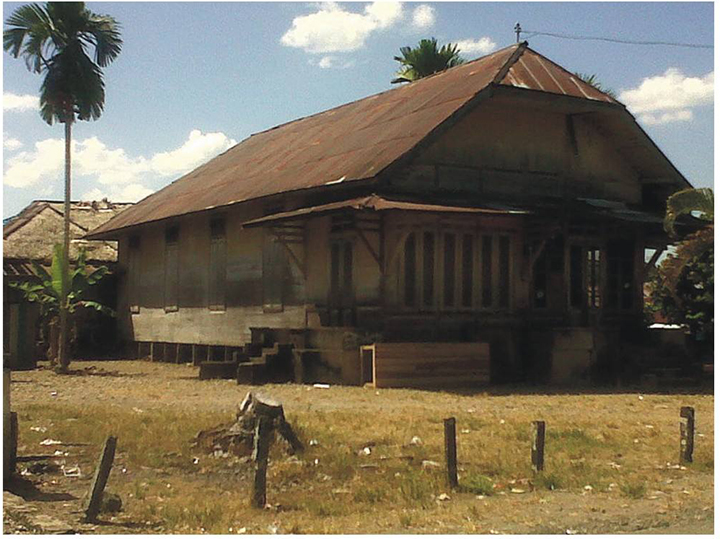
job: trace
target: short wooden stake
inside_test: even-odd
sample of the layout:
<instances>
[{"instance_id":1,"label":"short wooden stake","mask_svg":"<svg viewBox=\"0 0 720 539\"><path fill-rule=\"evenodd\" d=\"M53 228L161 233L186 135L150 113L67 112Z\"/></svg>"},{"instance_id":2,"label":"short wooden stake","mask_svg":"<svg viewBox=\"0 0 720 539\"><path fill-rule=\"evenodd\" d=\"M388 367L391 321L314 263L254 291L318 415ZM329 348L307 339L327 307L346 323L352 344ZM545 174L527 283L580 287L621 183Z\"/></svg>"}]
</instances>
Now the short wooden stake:
<instances>
[{"instance_id":1,"label":"short wooden stake","mask_svg":"<svg viewBox=\"0 0 720 539\"><path fill-rule=\"evenodd\" d=\"M107 439L96 470L89 496L87 507L85 510L85 522L94 522L100 511L104 490L111 470L115 454L117 439L113 436L107 437Z\"/></svg>"},{"instance_id":2,"label":"short wooden stake","mask_svg":"<svg viewBox=\"0 0 720 539\"><path fill-rule=\"evenodd\" d=\"M457 460L456 433L456 421L454 417L444 419L445 449L448 483L451 488L458 488Z\"/></svg>"},{"instance_id":3,"label":"short wooden stake","mask_svg":"<svg viewBox=\"0 0 720 539\"><path fill-rule=\"evenodd\" d=\"M252 457L255 462L255 474L251 501L251 505L256 508L264 508L266 504L266 478L270 440L273 422L271 418L264 416L259 416L254 435L254 449Z\"/></svg>"},{"instance_id":4,"label":"short wooden stake","mask_svg":"<svg viewBox=\"0 0 720 539\"><path fill-rule=\"evenodd\" d=\"M545 435L545 421L533 421L532 424L533 433L533 438L531 454L532 467L537 472L543 471L544 467L544 457Z\"/></svg>"},{"instance_id":5,"label":"short wooden stake","mask_svg":"<svg viewBox=\"0 0 720 539\"><path fill-rule=\"evenodd\" d=\"M9 419L9 430L10 438L9 442L10 446L9 451L9 455L8 470L10 474L14 473L16 470L17 457L18 439L18 419L17 412L10 412Z\"/></svg>"},{"instance_id":6,"label":"short wooden stake","mask_svg":"<svg viewBox=\"0 0 720 539\"><path fill-rule=\"evenodd\" d=\"M689 463L693 462L695 419L695 412L693 407L683 406L680 411L680 417L686 421L680 421L680 464L685 462Z\"/></svg>"}]
</instances>

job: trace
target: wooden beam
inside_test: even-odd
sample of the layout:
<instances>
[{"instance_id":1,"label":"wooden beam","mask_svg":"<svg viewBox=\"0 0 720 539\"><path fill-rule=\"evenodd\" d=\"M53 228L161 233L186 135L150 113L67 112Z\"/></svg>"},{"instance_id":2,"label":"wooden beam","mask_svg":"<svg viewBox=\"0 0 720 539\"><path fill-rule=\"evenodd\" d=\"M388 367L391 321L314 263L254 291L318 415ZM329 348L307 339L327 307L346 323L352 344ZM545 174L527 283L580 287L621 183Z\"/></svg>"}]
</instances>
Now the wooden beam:
<instances>
[{"instance_id":1,"label":"wooden beam","mask_svg":"<svg viewBox=\"0 0 720 539\"><path fill-rule=\"evenodd\" d=\"M358 235L369 252L375 260L379 267L382 272L382 267L381 262L379 256L372 247L363 230L359 228L357 230Z\"/></svg>"}]
</instances>

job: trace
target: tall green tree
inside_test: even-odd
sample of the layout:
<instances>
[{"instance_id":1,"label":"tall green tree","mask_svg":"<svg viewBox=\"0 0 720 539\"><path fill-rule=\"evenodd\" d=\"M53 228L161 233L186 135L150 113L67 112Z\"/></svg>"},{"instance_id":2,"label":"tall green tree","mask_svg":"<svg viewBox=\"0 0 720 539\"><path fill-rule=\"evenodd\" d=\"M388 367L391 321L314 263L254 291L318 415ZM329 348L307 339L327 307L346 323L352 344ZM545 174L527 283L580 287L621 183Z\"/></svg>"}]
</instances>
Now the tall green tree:
<instances>
[{"instance_id":1,"label":"tall green tree","mask_svg":"<svg viewBox=\"0 0 720 539\"><path fill-rule=\"evenodd\" d=\"M439 48L436 38L422 39L416 47L405 46L400 49L401 55L393 58L400 63L401 67L397 73L397 77L390 82L394 84L398 83L411 82L461 64L466 61L460 56L460 51L457 45L447 44Z\"/></svg>"},{"instance_id":2,"label":"tall green tree","mask_svg":"<svg viewBox=\"0 0 720 539\"><path fill-rule=\"evenodd\" d=\"M71 175L71 155L72 125L77 120L97 120L103 112L105 100L105 88L102 71L119 55L122 45L120 26L114 18L89 11L83 2L49 2L43 5L34 3L19 7L6 19L3 40L4 50L16 58L22 57L30 71L44 76L40 89L40 115L50 126L55 122L65 124L65 174L64 229L61 268L61 290L59 306L60 329L59 372L67 372L69 364L68 343L68 308L69 276L68 272Z\"/></svg>"},{"instance_id":3,"label":"tall green tree","mask_svg":"<svg viewBox=\"0 0 720 539\"><path fill-rule=\"evenodd\" d=\"M714 195L711 188L681 190L668 198L664 227L671 237L679 239L675 225L678 218L683 215L693 215L706 223L704 227L683 237L677 244L675 252L667 257L656 270L650 285L651 311L659 312L671 322L686 325L695 334L711 335L714 322Z\"/></svg>"}]
</instances>

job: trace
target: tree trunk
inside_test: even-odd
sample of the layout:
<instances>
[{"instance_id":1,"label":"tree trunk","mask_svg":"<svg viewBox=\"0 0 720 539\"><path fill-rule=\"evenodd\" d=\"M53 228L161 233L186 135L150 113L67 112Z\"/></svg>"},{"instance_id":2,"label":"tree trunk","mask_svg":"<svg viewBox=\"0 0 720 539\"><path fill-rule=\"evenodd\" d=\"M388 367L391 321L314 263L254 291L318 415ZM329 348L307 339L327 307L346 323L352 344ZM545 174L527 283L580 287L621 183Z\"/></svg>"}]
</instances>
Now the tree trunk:
<instances>
[{"instance_id":1,"label":"tree trunk","mask_svg":"<svg viewBox=\"0 0 720 539\"><path fill-rule=\"evenodd\" d=\"M68 289L68 276L67 272L69 265L70 225L70 205L71 183L71 130L73 118L67 118L65 122L65 174L64 207L63 258L63 276L61 289L60 308L60 330L59 355L59 363L58 372L67 374L70 362L68 346L68 307L67 303Z\"/></svg>"}]
</instances>

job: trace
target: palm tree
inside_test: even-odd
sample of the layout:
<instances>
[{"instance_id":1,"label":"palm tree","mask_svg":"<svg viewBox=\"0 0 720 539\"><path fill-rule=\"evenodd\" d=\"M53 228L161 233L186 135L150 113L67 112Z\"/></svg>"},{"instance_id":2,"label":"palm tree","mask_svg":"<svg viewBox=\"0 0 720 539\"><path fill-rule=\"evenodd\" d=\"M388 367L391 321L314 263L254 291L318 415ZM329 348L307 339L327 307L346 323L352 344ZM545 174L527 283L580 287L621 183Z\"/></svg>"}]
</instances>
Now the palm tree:
<instances>
[{"instance_id":1,"label":"palm tree","mask_svg":"<svg viewBox=\"0 0 720 539\"><path fill-rule=\"evenodd\" d=\"M416 48L405 46L400 49L402 56L395 56L394 59L402 64L397 74L397 78L393 79L391 83L411 82L461 64L466 61L459 55L460 51L457 45L450 44L444 45L439 49L435 38L421 40Z\"/></svg>"},{"instance_id":2,"label":"palm tree","mask_svg":"<svg viewBox=\"0 0 720 539\"><path fill-rule=\"evenodd\" d=\"M706 221L711 224L714 220L714 194L712 188L702 188L696 189L690 188L679 191L668 198L667 203L667 209L664 224L665 230L672 236L676 236L676 232L674 226L677 219L681 216L696 213L700 219Z\"/></svg>"},{"instance_id":3,"label":"palm tree","mask_svg":"<svg viewBox=\"0 0 720 539\"><path fill-rule=\"evenodd\" d=\"M3 32L4 50L16 58L22 56L30 72L45 75L40 90L40 115L50 126L56 121L65 125L65 185L63 253L61 267L60 333L59 372L67 372L69 361L67 346L68 290L69 285L68 266L71 179L71 128L75 120L97 120L104 109L105 91L101 68L108 66L120 53L122 45L118 23L110 16L96 14L88 10L83 2L49 2L44 5L34 3L17 8L5 22L8 28ZM88 48L94 49L94 58L88 56Z\"/></svg>"},{"instance_id":4,"label":"palm tree","mask_svg":"<svg viewBox=\"0 0 720 539\"><path fill-rule=\"evenodd\" d=\"M605 87L599 79L596 74L588 74L576 72L575 76L599 91L604 93L614 99L617 99L617 95L613 89Z\"/></svg>"}]
</instances>

